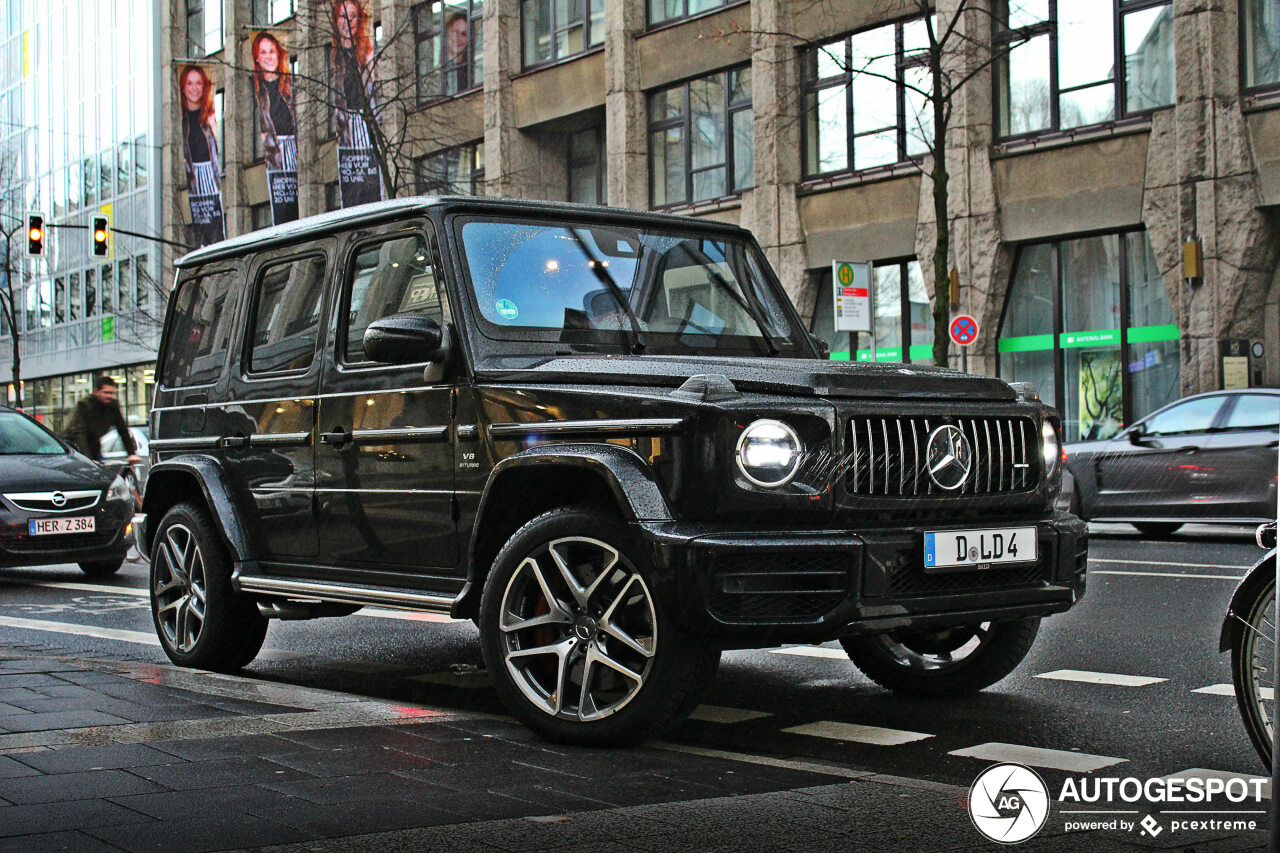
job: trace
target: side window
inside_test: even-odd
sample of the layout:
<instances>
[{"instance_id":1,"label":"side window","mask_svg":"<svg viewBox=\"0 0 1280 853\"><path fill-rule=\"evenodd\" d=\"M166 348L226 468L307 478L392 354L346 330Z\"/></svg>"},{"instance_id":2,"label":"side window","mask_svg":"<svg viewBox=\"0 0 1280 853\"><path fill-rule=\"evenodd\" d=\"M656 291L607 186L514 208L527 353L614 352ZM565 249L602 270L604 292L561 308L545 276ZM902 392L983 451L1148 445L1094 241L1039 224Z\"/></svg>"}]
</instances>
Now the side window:
<instances>
[{"instance_id":1,"label":"side window","mask_svg":"<svg viewBox=\"0 0 1280 853\"><path fill-rule=\"evenodd\" d=\"M227 271L208 274L181 283L175 298L175 307L169 333L164 366L161 373L163 385L171 388L203 385L215 382L220 374L231 337L234 319L236 273Z\"/></svg>"},{"instance_id":2,"label":"side window","mask_svg":"<svg viewBox=\"0 0 1280 853\"><path fill-rule=\"evenodd\" d=\"M1146 430L1149 434L1160 435L1205 432L1212 426L1214 419L1224 400L1220 395L1192 400L1175 406L1146 420Z\"/></svg>"},{"instance_id":3,"label":"side window","mask_svg":"<svg viewBox=\"0 0 1280 853\"><path fill-rule=\"evenodd\" d=\"M1256 394L1248 394L1239 396L1234 408L1228 417L1225 426L1227 430L1274 430L1280 427L1280 396L1275 396Z\"/></svg>"},{"instance_id":4,"label":"side window","mask_svg":"<svg viewBox=\"0 0 1280 853\"><path fill-rule=\"evenodd\" d=\"M247 370L254 373L281 371L305 371L311 366L314 356L326 276L325 257L317 255L290 259L265 265L259 273L256 287L254 321L250 336L250 346Z\"/></svg>"},{"instance_id":5,"label":"side window","mask_svg":"<svg viewBox=\"0 0 1280 853\"><path fill-rule=\"evenodd\" d=\"M349 288L344 297L344 313L346 320L345 348L342 359L347 363L368 362L363 347L363 337L366 329L374 321L394 314L413 313L427 316L439 322L443 322L443 312L436 272L427 240L420 233L363 245L358 249L347 278Z\"/></svg>"}]
</instances>

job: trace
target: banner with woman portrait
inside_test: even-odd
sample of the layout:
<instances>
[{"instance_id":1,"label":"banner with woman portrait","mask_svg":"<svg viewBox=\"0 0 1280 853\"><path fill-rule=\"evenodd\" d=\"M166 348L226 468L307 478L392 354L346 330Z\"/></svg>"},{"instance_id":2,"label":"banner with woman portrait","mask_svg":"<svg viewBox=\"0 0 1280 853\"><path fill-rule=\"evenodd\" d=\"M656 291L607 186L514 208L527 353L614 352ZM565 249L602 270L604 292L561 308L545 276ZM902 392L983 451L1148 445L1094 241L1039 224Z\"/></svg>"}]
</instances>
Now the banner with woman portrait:
<instances>
[{"instance_id":1,"label":"banner with woman portrait","mask_svg":"<svg viewBox=\"0 0 1280 853\"><path fill-rule=\"evenodd\" d=\"M297 125L293 83L286 44L271 31L257 32L249 44L254 69L251 79L252 94L256 105L264 161L267 173L269 196L274 225L298 219Z\"/></svg>"},{"instance_id":2,"label":"banner with woman portrait","mask_svg":"<svg viewBox=\"0 0 1280 853\"><path fill-rule=\"evenodd\" d=\"M181 112L181 132L195 248L202 247L225 239L225 230L221 184L221 169L218 148L218 117L215 105L214 84L205 67L195 64L187 64L178 73L179 104Z\"/></svg>"},{"instance_id":3,"label":"banner with woman portrait","mask_svg":"<svg viewBox=\"0 0 1280 853\"><path fill-rule=\"evenodd\" d=\"M381 175L374 152L369 124L376 118L376 72L371 20L366 0L334 0L331 13L332 39L332 90L334 98L338 161L338 177L342 208L377 201L382 198Z\"/></svg>"}]
</instances>

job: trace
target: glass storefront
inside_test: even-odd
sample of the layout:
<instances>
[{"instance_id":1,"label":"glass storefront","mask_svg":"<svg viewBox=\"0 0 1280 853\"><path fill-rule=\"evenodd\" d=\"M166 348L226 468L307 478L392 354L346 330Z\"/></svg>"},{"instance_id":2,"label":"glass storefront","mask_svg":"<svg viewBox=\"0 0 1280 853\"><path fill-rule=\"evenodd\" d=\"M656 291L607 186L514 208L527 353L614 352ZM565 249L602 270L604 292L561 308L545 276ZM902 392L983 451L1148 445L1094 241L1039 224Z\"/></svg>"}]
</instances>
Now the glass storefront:
<instances>
[{"instance_id":1,"label":"glass storefront","mask_svg":"<svg viewBox=\"0 0 1280 853\"><path fill-rule=\"evenodd\" d=\"M1063 412L1067 441L1104 439L1180 395L1179 333L1167 292L1145 232L1130 232L1021 246L998 340L1000 376L1008 381L1033 382L1042 397Z\"/></svg>"},{"instance_id":2,"label":"glass storefront","mask_svg":"<svg viewBox=\"0 0 1280 853\"><path fill-rule=\"evenodd\" d=\"M27 380L23 381L25 412L60 435L65 430L78 401L91 392L93 379L96 373L77 373L60 376ZM154 397L154 362L146 364L111 368L100 371L113 377L117 384L117 398L128 425L145 425ZM17 399L12 383L5 383L7 405L13 405Z\"/></svg>"},{"instance_id":3,"label":"glass storefront","mask_svg":"<svg viewBox=\"0 0 1280 853\"><path fill-rule=\"evenodd\" d=\"M829 343L831 360L851 360L855 351L857 361L891 361L932 362L933 320L931 303L919 262L915 260L877 262L874 268L873 310L875 334L873 353L871 337L865 333L835 332L834 327L834 308L832 271L828 268L817 272L818 296L810 331ZM904 340L909 342L904 354Z\"/></svg>"}]
</instances>

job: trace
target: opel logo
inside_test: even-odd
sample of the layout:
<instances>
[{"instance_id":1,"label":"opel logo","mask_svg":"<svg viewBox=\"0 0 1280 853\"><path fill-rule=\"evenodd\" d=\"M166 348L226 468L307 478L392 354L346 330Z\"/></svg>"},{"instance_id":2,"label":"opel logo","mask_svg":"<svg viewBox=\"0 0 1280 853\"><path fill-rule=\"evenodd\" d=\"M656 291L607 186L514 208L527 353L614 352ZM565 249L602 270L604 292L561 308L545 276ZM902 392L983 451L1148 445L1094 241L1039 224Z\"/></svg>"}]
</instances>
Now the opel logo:
<instances>
[{"instance_id":1,"label":"opel logo","mask_svg":"<svg viewBox=\"0 0 1280 853\"><path fill-rule=\"evenodd\" d=\"M971 472L972 462L972 451L969 440L958 427L951 425L943 425L934 430L929 437L926 452L926 464L930 479L939 487L949 492L963 487Z\"/></svg>"},{"instance_id":2,"label":"opel logo","mask_svg":"<svg viewBox=\"0 0 1280 853\"><path fill-rule=\"evenodd\" d=\"M51 496L50 501L53 506L59 508L63 507L67 502L66 496L61 492L54 492Z\"/></svg>"}]
</instances>

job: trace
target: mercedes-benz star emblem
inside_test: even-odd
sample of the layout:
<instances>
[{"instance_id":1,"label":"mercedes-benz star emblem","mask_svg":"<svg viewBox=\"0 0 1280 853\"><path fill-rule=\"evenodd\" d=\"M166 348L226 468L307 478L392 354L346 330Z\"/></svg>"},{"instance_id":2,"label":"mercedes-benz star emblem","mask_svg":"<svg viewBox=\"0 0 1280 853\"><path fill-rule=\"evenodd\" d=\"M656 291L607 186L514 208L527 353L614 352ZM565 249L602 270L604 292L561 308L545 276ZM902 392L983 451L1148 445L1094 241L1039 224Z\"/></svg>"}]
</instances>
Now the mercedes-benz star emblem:
<instances>
[{"instance_id":1,"label":"mercedes-benz star emblem","mask_svg":"<svg viewBox=\"0 0 1280 853\"><path fill-rule=\"evenodd\" d=\"M55 492L50 496L50 501L54 507L61 507L66 504L67 500L66 496L61 492Z\"/></svg>"},{"instance_id":2,"label":"mercedes-benz star emblem","mask_svg":"<svg viewBox=\"0 0 1280 853\"><path fill-rule=\"evenodd\" d=\"M929 437L926 452L926 463L929 476L938 487L948 491L953 491L962 487L971 473L972 461L972 450L968 439L958 427L951 425L943 425L934 430Z\"/></svg>"}]
</instances>

